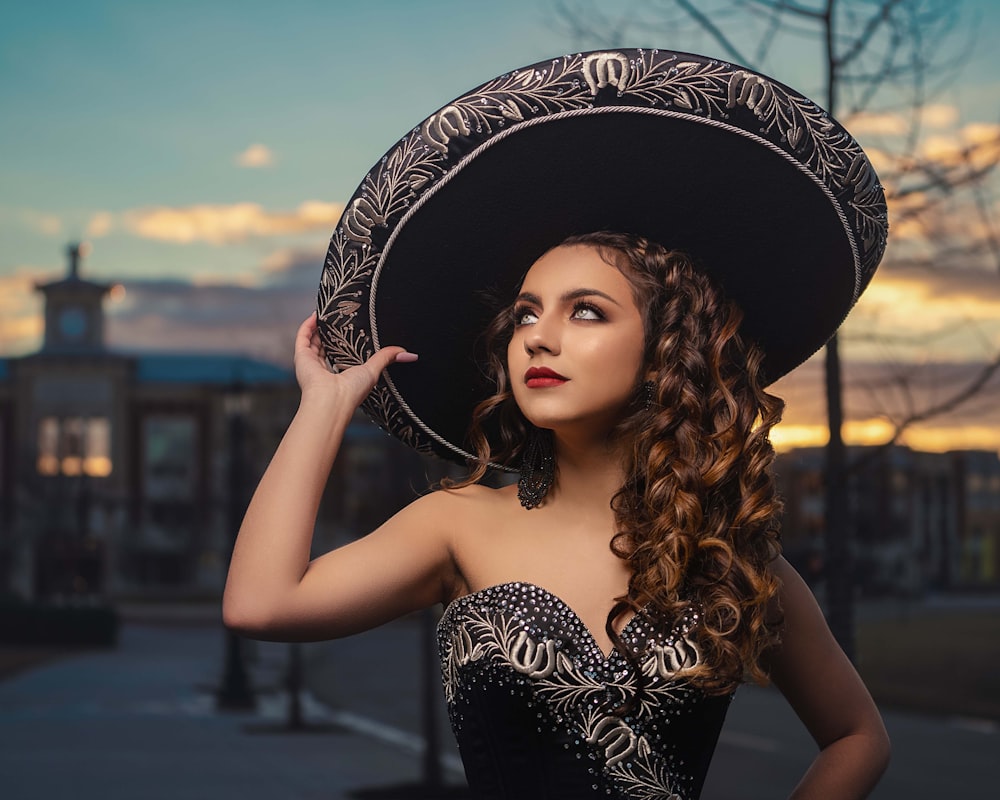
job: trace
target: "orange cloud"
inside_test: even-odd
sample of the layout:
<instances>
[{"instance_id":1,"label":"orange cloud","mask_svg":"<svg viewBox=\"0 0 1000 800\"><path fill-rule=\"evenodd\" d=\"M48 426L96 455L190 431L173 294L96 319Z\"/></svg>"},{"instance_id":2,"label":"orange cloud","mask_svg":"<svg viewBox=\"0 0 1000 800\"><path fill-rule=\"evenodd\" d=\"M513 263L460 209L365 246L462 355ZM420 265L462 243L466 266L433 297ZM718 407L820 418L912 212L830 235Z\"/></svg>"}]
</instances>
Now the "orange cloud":
<instances>
[{"instance_id":1,"label":"orange cloud","mask_svg":"<svg viewBox=\"0 0 1000 800\"><path fill-rule=\"evenodd\" d=\"M112 214L107 211L99 211L92 216L86 227L86 235L91 238L99 238L107 235L112 229L114 225L114 219Z\"/></svg>"},{"instance_id":2,"label":"orange cloud","mask_svg":"<svg viewBox=\"0 0 1000 800\"><path fill-rule=\"evenodd\" d=\"M969 124L952 134L941 134L929 137L922 142L919 152L923 158L943 166L958 166L966 164L974 168L983 168L1000 161L1000 124L978 122Z\"/></svg>"},{"instance_id":3,"label":"orange cloud","mask_svg":"<svg viewBox=\"0 0 1000 800\"><path fill-rule=\"evenodd\" d=\"M140 237L177 243L206 242L219 245L243 241L249 238L293 234L316 230L333 230L343 210L343 204L307 201L291 212L269 212L257 203L239 203L231 205L198 205L185 208L156 207L133 210L125 213L122 218L125 228Z\"/></svg>"},{"instance_id":4,"label":"orange cloud","mask_svg":"<svg viewBox=\"0 0 1000 800\"><path fill-rule=\"evenodd\" d=\"M827 424L786 424L782 423L772 429L771 440L776 450L785 451L800 447L822 446L827 443L829 436ZM893 429L889 423L881 419L847 420L842 428L842 437L847 445L875 445L884 443L892 436Z\"/></svg>"},{"instance_id":5,"label":"orange cloud","mask_svg":"<svg viewBox=\"0 0 1000 800\"><path fill-rule=\"evenodd\" d=\"M20 266L13 274L0 275L0 354L9 356L29 352L40 346L43 329L43 322L41 314L41 298L35 290L35 283L52 277L43 274L41 270Z\"/></svg>"},{"instance_id":6,"label":"orange cloud","mask_svg":"<svg viewBox=\"0 0 1000 800\"><path fill-rule=\"evenodd\" d=\"M910 127L910 121L897 113L889 113L861 112L848 117L843 124L856 136L869 134L878 135L904 135Z\"/></svg>"},{"instance_id":7,"label":"orange cloud","mask_svg":"<svg viewBox=\"0 0 1000 800\"><path fill-rule=\"evenodd\" d=\"M944 104L933 104L922 107L921 121L923 125L930 128L945 128L952 127L958 122L959 114L957 107Z\"/></svg>"},{"instance_id":8,"label":"orange cloud","mask_svg":"<svg viewBox=\"0 0 1000 800\"><path fill-rule=\"evenodd\" d=\"M1000 428L981 425L966 425L952 426L931 424L907 429L900 438L900 444L904 444L915 450L929 452L943 452L962 449L989 450L1000 450ZM825 424L807 424L790 425L780 424L771 431L771 440L777 452L785 452L801 447L824 446L828 440L828 430ZM845 444L852 446L872 446L884 444L891 437L892 427L882 419L852 420L845 424L842 433Z\"/></svg>"},{"instance_id":9,"label":"orange cloud","mask_svg":"<svg viewBox=\"0 0 1000 800\"><path fill-rule=\"evenodd\" d=\"M889 112L860 112L847 118L844 124L855 136L872 135L903 136L910 132L914 122L913 115L909 113ZM955 127L959 118L958 110L955 106L944 104L929 104L919 110L919 122L922 127L928 129L945 129Z\"/></svg>"},{"instance_id":10,"label":"orange cloud","mask_svg":"<svg viewBox=\"0 0 1000 800\"><path fill-rule=\"evenodd\" d=\"M24 209L19 212L20 220L29 227L36 231L48 236L57 236L61 234L62 230L62 221L57 215L28 209Z\"/></svg>"}]
</instances>

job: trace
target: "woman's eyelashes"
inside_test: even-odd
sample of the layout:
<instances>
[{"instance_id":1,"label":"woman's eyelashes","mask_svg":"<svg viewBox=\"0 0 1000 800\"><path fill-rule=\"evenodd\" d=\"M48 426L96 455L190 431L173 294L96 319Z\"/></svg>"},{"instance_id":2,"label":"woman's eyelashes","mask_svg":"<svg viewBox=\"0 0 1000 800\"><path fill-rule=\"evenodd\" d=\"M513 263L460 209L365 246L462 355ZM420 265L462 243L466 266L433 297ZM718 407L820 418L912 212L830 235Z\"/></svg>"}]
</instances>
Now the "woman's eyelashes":
<instances>
[{"instance_id":1,"label":"woman's eyelashes","mask_svg":"<svg viewBox=\"0 0 1000 800\"><path fill-rule=\"evenodd\" d=\"M587 302L576 302L573 307L569 318L584 321L604 321L606 317L602 310L594 304ZM538 312L530 306L517 306L513 311L512 316L516 327L533 324L538 321Z\"/></svg>"},{"instance_id":2,"label":"woman's eyelashes","mask_svg":"<svg viewBox=\"0 0 1000 800\"><path fill-rule=\"evenodd\" d=\"M515 327L519 327L537 321L537 317L535 313L530 307L524 306L518 306L513 309L512 315Z\"/></svg>"},{"instance_id":3,"label":"woman's eyelashes","mask_svg":"<svg viewBox=\"0 0 1000 800\"><path fill-rule=\"evenodd\" d=\"M601 310L595 305L585 302L579 302L574 305L572 318L584 320L604 320L605 316Z\"/></svg>"}]
</instances>

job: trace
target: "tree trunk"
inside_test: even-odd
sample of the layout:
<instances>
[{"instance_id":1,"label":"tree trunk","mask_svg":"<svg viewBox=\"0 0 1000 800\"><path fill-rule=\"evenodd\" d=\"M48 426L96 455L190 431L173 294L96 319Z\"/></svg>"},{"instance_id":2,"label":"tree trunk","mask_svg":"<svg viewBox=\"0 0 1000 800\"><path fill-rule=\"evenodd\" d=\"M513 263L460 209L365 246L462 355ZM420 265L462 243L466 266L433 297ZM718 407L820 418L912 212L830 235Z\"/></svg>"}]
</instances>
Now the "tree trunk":
<instances>
[{"instance_id":1,"label":"tree trunk","mask_svg":"<svg viewBox=\"0 0 1000 800\"><path fill-rule=\"evenodd\" d=\"M825 536L826 612L831 631L849 658L854 662L855 654L851 551L845 449L841 432L843 418L841 374L837 335L826 344L826 389L829 427L829 438L825 453Z\"/></svg>"}]
</instances>

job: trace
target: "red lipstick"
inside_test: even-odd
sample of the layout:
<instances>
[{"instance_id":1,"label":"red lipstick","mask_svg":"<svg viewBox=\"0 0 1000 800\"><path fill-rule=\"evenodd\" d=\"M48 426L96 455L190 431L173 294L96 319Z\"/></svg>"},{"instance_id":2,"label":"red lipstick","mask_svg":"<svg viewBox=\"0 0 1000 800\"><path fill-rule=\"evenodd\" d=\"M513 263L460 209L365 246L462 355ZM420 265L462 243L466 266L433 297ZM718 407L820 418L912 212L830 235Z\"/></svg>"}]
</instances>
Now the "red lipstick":
<instances>
[{"instance_id":1,"label":"red lipstick","mask_svg":"<svg viewBox=\"0 0 1000 800\"><path fill-rule=\"evenodd\" d=\"M546 367L530 367L525 374L525 383L530 388L547 388L561 385L569 379Z\"/></svg>"}]
</instances>

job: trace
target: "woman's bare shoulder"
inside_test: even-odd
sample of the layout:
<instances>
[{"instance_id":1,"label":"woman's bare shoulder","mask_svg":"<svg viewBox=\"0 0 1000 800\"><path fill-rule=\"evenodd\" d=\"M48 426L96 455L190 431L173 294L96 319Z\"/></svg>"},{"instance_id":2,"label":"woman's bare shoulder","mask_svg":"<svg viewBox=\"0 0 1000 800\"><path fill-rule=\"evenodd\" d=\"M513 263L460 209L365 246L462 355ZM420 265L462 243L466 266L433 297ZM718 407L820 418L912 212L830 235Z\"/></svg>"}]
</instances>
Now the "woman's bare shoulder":
<instances>
[{"instance_id":1,"label":"woman's bare shoulder","mask_svg":"<svg viewBox=\"0 0 1000 800\"><path fill-rule=\"evenodd\" d=\"M411 510L418 513L432 515L440 521L461 523L473 518L490 517L510 507L512 495L516 495L516 486L512 487L493 488L479 484L473 484L455 488L438 488L415 500L410 506Z\"/></svg>"},{"instance_id":2,"label":"woman's bare shoulder","mask_svg":"<svg viewBox=\"0 0 1000 800\"><path fill-rule=\"evenodd\" d=\"M804 602L815 603L815 599L811 589L794 566L788 562L784 556L779 555L770 564L770 569L779 582L779 591L778 595L784 604L791 601L800 603Z\"/></svg>"}]
</instances>

